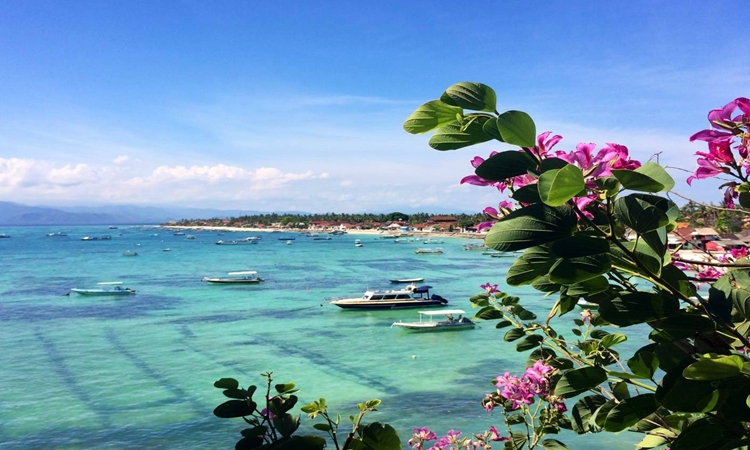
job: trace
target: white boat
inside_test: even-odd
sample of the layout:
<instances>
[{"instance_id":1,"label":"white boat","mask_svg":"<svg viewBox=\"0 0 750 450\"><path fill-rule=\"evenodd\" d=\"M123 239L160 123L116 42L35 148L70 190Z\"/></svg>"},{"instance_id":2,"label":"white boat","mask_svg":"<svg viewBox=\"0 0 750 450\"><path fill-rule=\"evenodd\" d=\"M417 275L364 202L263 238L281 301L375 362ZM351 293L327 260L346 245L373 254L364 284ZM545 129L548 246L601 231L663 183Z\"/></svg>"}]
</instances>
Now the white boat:
<instances>
[{"instance_id":1,"label":"white boat","mask_svg":"<svg viewBox=\"0 0 750 450\"><path fill-rule=\"evenodd\" d=\"M414 283L423 282L425 278L405 278L403 279L390 279L389 281L392 283Z\"/></svg>"},{"instance_id":2,"label":"white boat","mask_svg":"<svg viewBox=\"0 0 750 450\"><path fill-rule=\"evenodd\" d=\"M286 243L286 245L293 245L294 241L293 243L293 240L287 240Z\"/></svg>"},{"instance_id":3,"label":"white boat","mask_svg":"<svg viewBox=\"0 0 750 450\"><path fill-rule=\"evenodd\" d=\"M96 296L111 295L125 295L136 294L135 290L126 287L122 287L122 282L119 281L115 282L101 282L97 284L100 288L92 289L72 288L71 291L82 295Z\"/></svg>"},{"instance_id":4,"label":"white boat","mask_svg":"<svg viewBox=\"0 0 750 450\"><path fill-rule=\"evenodd\" d=\"M134 256L138 256L138 253L134 251L129 250L124 252L123 251L123 256L127 256L131 257Z\"/></svg>"},{"instance_id":5,"label":"white boat","mask_svg":"<svg viewBox=\"0 0 750 450\"><path fill-rule=\"evenodd\" d=\"M81 238L81 240L86 241L91 241L106 240L110 240L112 239L110 235L106 235L102 236L85 236Z\"/></svg>"},{"instance_id":6,"label":"white boat","mask_svg":"<svg viewBox=\"0 0 750 450\"><path fill-rule=\"evenodd\" d=\"M261 278L257 277L257 271L236 271L227 273L228 277L204 277L202 281L213 283L236 284L253 284L265 281Z\"/></svg>"},{"instance_id":7,"label":"white boat","mask_svg":"<svg viewBox=\"0 0 750 450\"><path fill-rule=\"evenodd\" d=\"M367 290L361 298L347 298L330 300L330 303L344 309L392 309L409 308L433 306L443 306L449 301L438 295L430 295L429 290L432 286L422 286L410 285L404 289L396 290Z\"/></svg>"},{"instance_id":8,"label":"white boat","mask_svg":"<svg viewBox=\"0 0 750 450\"><path fill-rule=\"evenodd\" d=\"M355 239L354 243L355 245L355 247L361 247L364 245L362 244L360 239Z\"/></svg>"},{"instance_id":9,"label":"white boat","mask_svg":"<svg viewBox=\"0 0 750 450\"><path fill-rule=\"evenodd\" d=\"M187 235L186 238L188 240L194 240L195 238L195 236L193 235Z\"/></svg>"},{"instance_id":10,"label":"white boat","mask_svg":"<svg viewBox=\"0 0 750 450\"><path fill-rule=\"evenodd\" d=\"M481 244L477 243L467 243L463 245L463 249L469 251L484 251L488 250L488 246L487 248L482 242Z\"/></svg>"},{"instance_id":11,"label":"white boat","mask_svg":"<svg viewBox=\"0 0 750 450\"><path fill-rule=\"evenodd\" d=\"M63 232L52 232L54 233L49 233L45 236L50 237L63 237L67 236L67 233Z\"/></svg>"},{"instance_id":12,"label":"white boat","mask_svg":"<svg viewBox=\"0 0 750 450\"><path fill-rule=\"evenodd\" d=\"M436 239L428 238L424 240L423 243L427 245L432 244L443 244L444 242L444 241L440 239Z\"/></svg>"},{"instance_id":13,"label":"white boat","mask_svg":"<svg viewBox=\"0 0 750 450\"><path fill-rule=\"evenodd\" d=\"M248 237L248 238L236 240L227 240L229 241L220 240L216 242L216 245L246 245L257 244L257 242L258 238L254 237Z\"/></svg>"},{"instance_id":14,"label":"white boat","mask_svg":"<svg viewBox=\"0 0 750 450\"><path fill-rule=\"evenodd\" d=\"M442 248L438 247L434 248L422 248L415 250L416 255L417 254L443 254L443 252Z\"/></svg>"},{"instance_id":15,"label":"white boat","mask_svg":"<svg viewBox=\"0 0 750 450\"><path fill-rule=\"evenodd\" d=\"M449 331L467 329L471 329L476 326L475 322L463 316L465 312L459 309L452 309L448 310L419 311L420 317L419 322L394 322L391 327L399 327L417 331ZM441 320L435 320L436 317Z\"/></svg>"}]
</instances>

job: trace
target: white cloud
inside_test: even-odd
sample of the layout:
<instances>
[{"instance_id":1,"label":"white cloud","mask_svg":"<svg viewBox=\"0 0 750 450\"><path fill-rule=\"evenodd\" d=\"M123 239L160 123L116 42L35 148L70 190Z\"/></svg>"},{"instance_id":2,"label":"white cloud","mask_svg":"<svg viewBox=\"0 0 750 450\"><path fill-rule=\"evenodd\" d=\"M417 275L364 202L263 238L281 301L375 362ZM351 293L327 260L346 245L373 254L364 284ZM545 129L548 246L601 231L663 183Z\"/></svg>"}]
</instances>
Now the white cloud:
<instances>
[{"instance_id":1,"label":"white cloud","mask_svg":"<svg viewBox=\"0 0 750 450\"><path fill-rule=\"evenodd\" d=\"M116 164L123 164L131 159L130 158L128 155L120 155L116 157L113 162Z\"/></svg>"}]
</instances>

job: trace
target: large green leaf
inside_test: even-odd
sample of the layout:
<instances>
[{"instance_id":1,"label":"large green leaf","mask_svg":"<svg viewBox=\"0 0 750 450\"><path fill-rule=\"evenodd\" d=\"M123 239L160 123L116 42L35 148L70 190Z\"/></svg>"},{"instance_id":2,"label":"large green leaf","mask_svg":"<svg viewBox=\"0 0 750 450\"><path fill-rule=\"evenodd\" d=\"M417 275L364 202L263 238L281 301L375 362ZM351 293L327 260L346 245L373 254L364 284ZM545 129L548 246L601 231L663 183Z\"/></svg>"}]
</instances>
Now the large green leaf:
<instances>
[{"instance_id":1,"label":"large green leaf","mask_svg":"<svg viewBox=\"0 0 750 450\"><path fill-rule=\"evenodd\" d=\"M569 285L581 283L608 272L611 268L611 261L608 254L597 254L595 255L585 256L573 258L561 258L552 266L549 272L549 277L552 282L564 285Z\"/></svg>"},{"instance_id":2,"label":"large green leaf","mask_svg":"<svg viewBox=\"0 0 750 450\"><path fill-rule=\"evenodd\" d=\"M402 446L398 434L394 428L387 424L382 424L377 422L373 422L364 426L361 430L361 437L352 441L352 450L401 450Z\"/></svg>"},{"instance_id":3,"label":"large green leaf","mask_svg":"<svg viewBox=\"0 0 750 450\"><path fill-rule=\"evenodd\" d=\"M622 400L619 404L609 411L604 422L604 430L611 432L618 432L628 428L655 411L659 406L654 394L647 393Z\"/></svg>"},{"instance_id":4,"label":"large green leaf","mask_svg":"<svg viewBox=\"0 0 750 450\"><path fill-rule=\"evenodd\" d=\"M540 203L541 200L538 189L538 185L534 183L522 187L516 190L511 196L514 200L523 203Z\"/></svg>"},{"instance_id":5,"label":"large green leaf","mask_svg":"<svg viewBox=\"0 0 750 450\"><path fill-rule=\"evenodd\" d=\"M483 125L487 118L478 116L473 118L469 123L460 123L456 121L440 128L436 132L429 140L429 145L434 149L443 151L448 150L454 150L484 142L492 139L492 137L486 134L483 130Z\"/></svg>"},{"instance_id":6,"label":"large green leaf","mask_svg":"<svg viewBox=\"0 0 750 450\"><path fill-rule=\"evenodd\" d=\"M503 251L515 251L556 241L571 235L577 223L577 219L572 209L566 206L552 207L542 204L535 204L512 212L493 226L485 239L485 243L488 247Z\"/></svg>"},{"instance_id":7,"label":"large green leaf","mask_svg":"<svg viewBox=\"0 0 750 450\"><path fill-rule=\"evenodd\" d=\"M541 442L541 447L545 450L568 450L568 448L565 444L560 441L553 439L547 439Z\"/></svg>"},{"instance_id":8,"label":"large green leaf","mask_svg":"<svg viewBox=\"0 0 750 450\"><path fill-rule=\"evenodd\" d=\"M439 100L433 100L422 105L407 118L403 126L406 131L412 134L421 134L446 125L457 120L457 116L461 116L463 112L462 108L449 105Z\"/></svg>"},{"instance_id":9,"label":"large green leaf","mask_svg":"<svg viewBox=\"0 0 750 450\"><path fill-rule=\"evenodd\" d=\"M447 104L471 110L493 112L496 108L496 92L490 87L481 83L471 82L459 82L449 87L442 95L440 100Z\"/></svg>"},{"instance_id":10,"label":"large green leaf","mask_svg":"<svg viewBox=\"0 0 750 450\"><path fill-rule=\"evenodd\" d=\"M742 449L740 442L735 445L732 441L742 438L742 434L737 430L732 428L732 424L724 424L721 420L710 417L699 419L692 423L680 433L678 437L670 445L670 449L675 450L711 450Z\"/></svg>"},{"instance_id":11,"label":"large green leaf","mask_svg":"<svg viewBox=\"0 0 750 450\"><path fill-rule=\"evenodd\" d=\"M502 181L514 176L524 175L536 168L537 162L529 154L524 151L518 151L508 150L510 151L501 152L494 155L487 159L476 168L475 173L482 178L492 181Z\"/></svg>"},{"instance_id":12,"label":"large green leaf","mask_svg":"<svg viewBox=\"0 0 750 450\"><path fill-rule=\"evenodd\" d=\"M676 412L693 412L697 413L702 412L716 402L715 394L716 388L712 381L689 380L683 376L684 369L690 365L694 360L690 359L685 359L667 371L656 391L656 397L662 406Z\"/></svg>"},{"instance_id":13,"label":"large green leaf","mask_svg":"<svg viewBox=\"0 0 750 450\"><path fill-rule=\"evenodd\" d=\"M581 393L598 386L607 380L607 374L605 370L599 367L588 366L581 368L575 369L564 372L558 381L554 389L554 394L561 397L568 398L573 397Z\"/></svg>"},{"instance_id":14,"label":"large green leaf","mask_svg":"<svg viewBox=\"0 0 750 450\"><path fill-rule=\"evenodd\" d=\"M615 218L622 222L622 223L638 233L645 233L667 225L669 222L667 215L660 209L649 203L632 195L616 199L613 211Z\"/></svg>"},{"instance_id":15,"label":"large green leaf","mask_svg":"<svg viewBox=\"0 0 750 450\"><path fill-rule=\"evenodd\" d=\"M236 379L230 378L222 378L214 383L214 387L222 389L236 389L239 387L239 383Z\"/></svg>"},{"instance_id":16,"label":"large green leaf","mask_svg":"<svg viewBox=\"0 0 750 450\"><path fill-rule=\"evenodd\" d=\"M601 395L590 395L582 398L576 402L572 409L572 414L571 412L573 429L578 434L582 434L599 431L595 424L592 424L590 419L599 408L607 402L607 399Z\"/></svg>"},{"instance_id":17,"label":"large green leaf","mask_svg":"<svg viewBox=\"0 0 750 450\"><path fill-rule=\"evenodd\" d=\"M521 147L531 148L535 146L536 142L536 128L534 123L530 116L526 113L521 111L512 110L503 113L497 119L498 128L505 142L513 145L517 145Z\"/></svg>"},{"instance_id":18,"label":"large green leaf","mask_svg":"<svg viewBox=\"0 0 750 450\"><path fill-rule=\"evenodd\" d=\"M516 344L516 349L518 352L522 352L536 348L538 348L540 343L544 340L544 337L540 335L535 334L527 336Z\"/></svg>"},{"instance_id":19,"label":"large green leaf","mask_svg":"<svg viewBox=\"0 0 750 450\"><path fill-rule=\"evenodd\" d=\"M573 284L568 286L566 293L569 296L577 298L583 296L591 296L600 293L609 289L609 282L605 276L598 276L583 282Z\"/></svg>"},{"instance_id":20,"label":"large green leaf","mask_svg":"<svg viewBox=\"0 0 750 450\"><path fill-rule=\"evenodd\" d=\"M644 192L665 192L671 190L674 186L675 182L662 166L654 162L647 162L641 167L635 170L613 169L612 174L622 185L626 189Z\"/></svg>"},{"instance_id":21,"label":"large green leaf","mask_svg":"<svg viewBox=\"0 0 750 450\"><path fill-rule=\"evenodd\" d=\"M614 325L624 327L636 324L664 318L677 314L680 308L679 303L677 299L660 294L645 292L633 292L631 293L624 293L612 299L604 299L600 302L599 313L603 319Z\"/></svg>"},{"instance_id":22,"label":"large green leaf","mask_svg":"<svg viewBox=\"0 0 750 450\"><path fill-rule=\"evenodd\" d=\"M508 270L506 277L506 282L512 286L518 286L532 283L539 278L547 274L556 260L550 253L546 246L537 246L525 250L521 257L518 258Z\"/></svg>"},{"instance_id":23,"label":"large green leaf","mask_svg":"<svg viewBox=\"0 0 750 450\"><path fill-rule=\"evenodd\" d=\"M504 142L498 127L496 118L486 121L483 125L483 131L497 141Z\"/></svg>"},{"instance_id":24,"label":"large green leaf","mask_svg":"<svg viewBox=\"0 0 750 450\"><path fill-rule=\"evenodd\" d=\"M223 403L216 407L213 412L218 418L236 418L250 415L255 411L256 405L255 403L242 400L230 400Z\"/></svg>"},{"instance_id":25,"label":"large green leaf","mask_svg":"<svg viewBox=\"0 0 750 450\"><path fill-rule=\"evenodd\" d=\"M582 171L577 167L568 163L566 166L560 169L554 169L543 172L539 177L538 188L541 200L546 204L550 206L559 206L564 204L586 188Z\"/></svg>"},{"instance_id":26,"label":"large green leaf","mask_svg":"<svg viewBox=\"0 0 750 450\"><path fill-rule=\"evenodd\" d=\"M555 256L567 258L572 258L595 255L609 252L610 244L606 239L591 236L584 234L578 233L574 235L552 243L550 249Z\"/></svg>"},{"instance_id":27,"label":"large green leaf","mask_svg":"<svg viewBox=\"0 0 750 450\"><path fill-rule=\"evenodd\" d=\"M716 380L733 377L739 375L742 371L744 360L741 356L735 355L724 356L714 355L703 355L698 361L685 368L682 375L687 379L694 380Z\"/></svg>"},{"instance_id":28,"label":"large green leaf","mask_svg":"<svg viewBox=\"0 0 750 450\"><path fill-rule=\"evenodd\" d=\"M305 435L303 436L294 436L279 440L277 444L273 446L273 450L322 450L327 446L326 440L319 436L309 435ZM242 448L246 448L237 446L234 449ZM256 448L254 446L247 448Z\"/></svg>"}]
</instances>

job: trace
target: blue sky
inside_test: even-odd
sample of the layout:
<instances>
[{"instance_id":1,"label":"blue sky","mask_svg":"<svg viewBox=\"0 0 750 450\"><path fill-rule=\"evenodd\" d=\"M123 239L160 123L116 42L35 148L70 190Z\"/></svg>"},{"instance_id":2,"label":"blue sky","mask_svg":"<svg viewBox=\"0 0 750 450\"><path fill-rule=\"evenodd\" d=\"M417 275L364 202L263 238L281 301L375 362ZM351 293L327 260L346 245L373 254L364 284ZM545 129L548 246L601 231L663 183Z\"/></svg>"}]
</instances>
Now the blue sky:
<instances>
[{"instance_id":1,"label":"blue sky","mask_svg":"<svg viewBox=\"0 0 750 450\"><path fill-rule=\"evenodd\" d=\"M477 211L502 199L493 189L458 185L460 178L471 173L470 158L505 148L498 143L450 152L430 150L427 135L411 136L401 129L404 119L419 105L440 96L445 88L458 81L478 81L492 86L498 92L498 110L521 109L532 115L540 132L550 130L565 137L557 149L572 150L578 142L626 144L635 158L645 160L659 151L661 163L693 170L701 144L687 142L690 134L707 126L706 112L740 96L750 96L750 39L744 18L745 1L520 2L392 1L363 2L126 1L30 1L0 3L0 199L36 205L127 204L286 210L352 212L408 208ZM691 190L683 183L687 173L673 171L680 193L705 201L718 201L717 183L697 181Z\"/></svg>"}]
</instances>

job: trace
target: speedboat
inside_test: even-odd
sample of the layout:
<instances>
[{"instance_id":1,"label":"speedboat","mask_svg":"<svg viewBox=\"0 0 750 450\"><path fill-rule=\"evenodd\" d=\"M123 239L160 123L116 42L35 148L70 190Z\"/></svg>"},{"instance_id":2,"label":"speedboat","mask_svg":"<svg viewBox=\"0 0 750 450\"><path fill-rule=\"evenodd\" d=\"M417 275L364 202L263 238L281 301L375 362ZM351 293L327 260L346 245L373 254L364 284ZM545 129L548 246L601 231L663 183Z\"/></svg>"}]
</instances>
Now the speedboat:
<instances>
[{"instance_id":1,"label":"speedboat","mask_svg":"<svg viewBox=\"0 0 750 450\"><path fill-rule=\"evenodd\" d=\"M414 283L423 282L425 278L405 278L403 279L390 279L389 281L392 283Z\"/></svg>"},{"instance_id":2,"label":"speedboat","mask_svg":"<svg viewBox=\"0 0 750 450\"><path fill-rule=\"evenodd\" d=\"M112 239L110 235L105 235L101 236L85 236L81 238L81 240L86 241L91 241L106 240L110 240Z\"/></svg>"},{"instance_id":3,"label":"speedboat","mask_svg":"<svg viewBox=\"0 0 750 450\"><path fill-rule=\"evenodd\" d=\"M469 251L485 251L489 249L482 243L481 244L477 243L467 243L463 245L463 249Z\"/></svg>"},{"instance_id":4,"label":"speedboat","mask_svg":"<svg viewBox=\"0 0 750 450\"><path fill-rule=\"evenodd\" d=\"M131 257L134 256L138 256L138 253L135 251L128 250L124 252L123 251L123 256L127 256Z\"/></svg>"},{"instance_id":5,"label":"speedboat","mask_svg":"<svg viewBox=\"0 0 750 450\"><path fill-rule=\"evenodd\" d=\"M213 283L236 284L253 284L265 281L261 278L257 277L257 271L236 271L236 272L227 272L228 277L214 278L208 277L204 277L202 281Z\"/></svg>"},{"instance_id":6,"label":"speedboat","mask_svg":"<svg viewBox=\"0 0 750 450\"><path fill-rule=\"evenodd\" d=\"M476 326L475 322L463 316L465 312L459 309L453 309L449 310L419 311L420 317L419 322L394 322L392 326L404 328L416 331L449 331L467 329L471 329ZM441 320L435 320L435 317L442 318Z\"/></svg>"},{"instance_id":7,"label":"speedboat","mask_svg":"<svg viewBox=\"0 0 750 450\"><path fill-rule=\"evenodd\" d=\"M11 236L9 235L4 233L0 233L0 238L10 238Z\"/></svg>"},{"instance_id":8,"label":"speedboat","mask_svg":"<svg viewBox=\"0 0 750 450\"><path fill-rule=\"evenodd\" d=\"M136 294L135 290L126 287L122 287L122 282L119 281L115 282L104 282L96 283L100 288L90 289L72 288L71 291L82 295L94 296L113 295L125 295Z\"/></svg>"},{"instance_id":9,"label":"speedboat","mask_svg":"<svg viewBox=\"0 0 750 450\"><path fill-rule=\"evenodd\" d=\"M67 236L67 233L63 232L52 232L54 233L49 233L45 236L50 237L62 237Z\"/></svg>"},{"instance_id":10,"label":"speedboat","mask_svg":"<svg viewBox=\"0 0 750 450\"><path fill-rule=\"evenodd\" d=\"M430 295L429 290L432 286L421 286L411 285L403 289L397 290L367 290L361 298L347 298L330 300L330 303L344 309L391 309L410 308L432 306L443 306L449 301L438 295Z\"/></svg>"},{"instance_id":11,"label":"speedboat","mask_svg":"<svg viewBox=\"0 0 750 450\"><path fill-rule=\"evenodd\" d=\"M438 247L434 248L422 248L415 250L416 255L417 254L443 254L443 252L442 248Z\"/></svg>"},{"instance_id":12,"label":"speedboat","mask_svg":"<svg viewBox=\"0 0 750 450\"><path fill-rule=\"evenodd\" d=\"M354 243L355 245L355 247L362 247L363 245L360 239L355 239Z\"/></svg>"}]
</instances>

